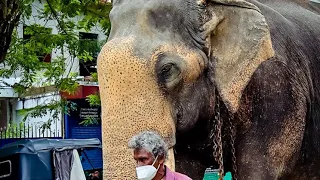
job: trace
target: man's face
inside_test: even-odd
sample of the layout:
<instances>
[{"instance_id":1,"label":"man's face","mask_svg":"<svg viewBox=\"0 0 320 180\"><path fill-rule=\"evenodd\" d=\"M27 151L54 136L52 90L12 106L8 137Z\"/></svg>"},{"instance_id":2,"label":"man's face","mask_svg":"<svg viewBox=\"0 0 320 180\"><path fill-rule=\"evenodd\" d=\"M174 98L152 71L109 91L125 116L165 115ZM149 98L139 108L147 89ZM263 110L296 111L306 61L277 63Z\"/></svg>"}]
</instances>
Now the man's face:
<instances>
[{"instance_id":1,"label":"man's face","mask_svg":"<svg viewBox=\"0 0 320 180\"><path fill-rule=\"evenodd\" d=\"M155 159L152 154L144 149L137 149L135 150L134 151L134 159L136 160L137 166L152 165ZM156 161L154 165L158 165L158 164Z\"/></svg>"}]
</instances>

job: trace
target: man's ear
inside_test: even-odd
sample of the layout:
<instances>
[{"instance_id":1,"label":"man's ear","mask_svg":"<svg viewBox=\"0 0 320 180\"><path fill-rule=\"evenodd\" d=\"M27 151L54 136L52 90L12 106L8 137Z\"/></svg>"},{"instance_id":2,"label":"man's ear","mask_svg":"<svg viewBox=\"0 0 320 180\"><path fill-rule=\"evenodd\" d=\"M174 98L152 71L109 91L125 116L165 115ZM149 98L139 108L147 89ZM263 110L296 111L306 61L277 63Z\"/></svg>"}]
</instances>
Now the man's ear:
<instances>
[{"instance_id":1,"label":"man's ear","mask_svg":"<svg viewBox=\"0 0 320 180\"><path fill-rule=\"evenodd\" d=\"M159 154L158 159L159 164L164 164L165 160L165 156L164 155L160 155Z\"/></svg>"}]
</instances>

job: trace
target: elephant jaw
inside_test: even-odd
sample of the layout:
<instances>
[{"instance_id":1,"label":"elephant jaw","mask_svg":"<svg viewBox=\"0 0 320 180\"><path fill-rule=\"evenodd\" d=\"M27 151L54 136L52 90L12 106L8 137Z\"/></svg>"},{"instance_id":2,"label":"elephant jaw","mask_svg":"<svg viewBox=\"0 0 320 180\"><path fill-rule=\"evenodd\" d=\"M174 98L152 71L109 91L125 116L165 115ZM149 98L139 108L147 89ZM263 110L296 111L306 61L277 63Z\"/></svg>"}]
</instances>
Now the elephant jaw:
<instances>
[{"instance_id":1,"label":"elephant jaw","mask_svg":"<svg viewBox=\"0 0 320 180\"><path fill-rule=\"evenodd\" d=\"M135 163L132 150L127 148L127 143L132 136L144 130L153 130L158 132L165 140L170 148L175 145L175 125L170 112L170 105L165 99L159 88L150 68L151 63L144 59L136 57L133 53L132 39L114 39L110 41L104 46L99 55L98 61L99 84L101 91L101 101L103 109L102 116L103 155L104 171L104 179L135 179ZM172 148L168 163L170 168L174 168L174 162L173 151Z\"/></svg>"},{"instance_id":2,"label":"elephant jaw","mask_svg":"<svg viewBox=\"0 0 320 180\"><path fill-rule=\"evenodd\" d=\"M165 164L170 170L175 171L175 164L174 151L172 146L170 149L169 147L168 154L168 158L165 162Z\"/></svg>"}]
</instances>

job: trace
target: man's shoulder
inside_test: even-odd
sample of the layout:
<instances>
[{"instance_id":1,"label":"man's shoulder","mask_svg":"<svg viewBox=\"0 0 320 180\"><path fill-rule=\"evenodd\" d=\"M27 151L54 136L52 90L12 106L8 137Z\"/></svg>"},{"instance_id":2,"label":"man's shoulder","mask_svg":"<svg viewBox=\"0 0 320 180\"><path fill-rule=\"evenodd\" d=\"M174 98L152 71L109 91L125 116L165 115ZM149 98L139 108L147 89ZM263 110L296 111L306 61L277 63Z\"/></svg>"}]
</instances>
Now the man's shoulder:
<instances>
[{"instance_id":1,"label":"man's shoulder","mask_svg":"<svg viewBox=\"0 0 320 180\"><path fill-rule=\"evenodd\" d=\"M175 172L171 171L167 166L166 168L166 176L165 180L192 180L191 178L183 174L178 172Z\"/></svg>"},{"instance_id":2,"label":"man's shoulder","mask_svg":"<svg viewBox=\"0 0 320 180\"><path fill-rule=\"evenodd\" d=\"M173 173L175 177L175 179L180 180L193 180L191 178L181 173L177 172L173 172Z\"/></svg>"}]
</instances>

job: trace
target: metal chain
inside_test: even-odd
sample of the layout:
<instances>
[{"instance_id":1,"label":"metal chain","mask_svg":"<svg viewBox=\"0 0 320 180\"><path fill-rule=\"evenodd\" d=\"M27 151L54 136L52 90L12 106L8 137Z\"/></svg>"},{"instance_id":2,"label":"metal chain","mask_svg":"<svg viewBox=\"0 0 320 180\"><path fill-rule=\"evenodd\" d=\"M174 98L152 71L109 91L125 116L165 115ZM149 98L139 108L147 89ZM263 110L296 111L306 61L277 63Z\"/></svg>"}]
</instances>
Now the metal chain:
<instances>
[{"instance_id":1,"label":"metal chain","mask_svg":"<svg viewBox=\"0 0 320 180\"><path fill-rule=\"evenodd\" d=\"M219 166L219 180L223 179L224 173L223 155L222 136L221 137L222 131L222 124L223 124L222 120L220 116L220 101L219 96L215 96L217 97L216 101L216 105L215 109L216 111L215 115L215 119L214 138L214 155L215 159Z\"/></svg>"},{"instance_id":2,"label":"metal chain","mask_svg":"<svg viewBox=\"0 0 320 180\"><path fill-rule=\"evenodd\" d=\"M229 132L230 136L230 143L231 147L232 159L233 180L237 180L237 170L236 157L234 143L235 143L236 131L236 127L233 123L234 115L231 113L230 112L229 121L230 125L229 126L230 134Z\"/></svg>"},{"instance_id":3,"label":"metal chain","mask_svg":"<svg viewBox=\"0 0 320 180\"><path fill-rule=\"evenodd\" d=\"M211 126L215 127L211 129L210 134L210 138L208 138L212 141L213 149L213 155L215 159L216 162L218 162L217 155L218 157L217 153L218 154L217 150L217 146L216 135L215 137L218 128L217 125L216 121L215 123L216 117L215 119L216 113L215 115L216 107L214 108L215 104L214 106L215 100L214 102L213 97L210 97L210 115L213 116L214 116L214 118L211 122L210 126Z\"/></svg>"},{"instance_id":4,"label":"metal chain","mask_svg":"<svg viewBox=\"0 0 320 180\"><path fill-rule=\"evenodd\" d=\"M220 179L218 180L222 180L224 175L223 151L222 136L222 129L223 121L221 117L220 116L220 101L219 96L216 96L215 108L215 112L211 112L215 115L214 117L214 121L213 123L214 127L211 131L210 135L210 139L212 139L213 143L213 150L214 150L213 154L216 162L218 163L219 167L219 175ZM235 148L234 143L235 145L236 131L236 126L233 124L234 116L230 111L228 121L229 125L228 129L229 129L228 135L230 136L230 140L232 159L232 173L233 180L237 180L237 170L236 157ZM212 109L214 103L211 99L210 106L212 107L209 109Z\"/></svg>"}]
</instances>

